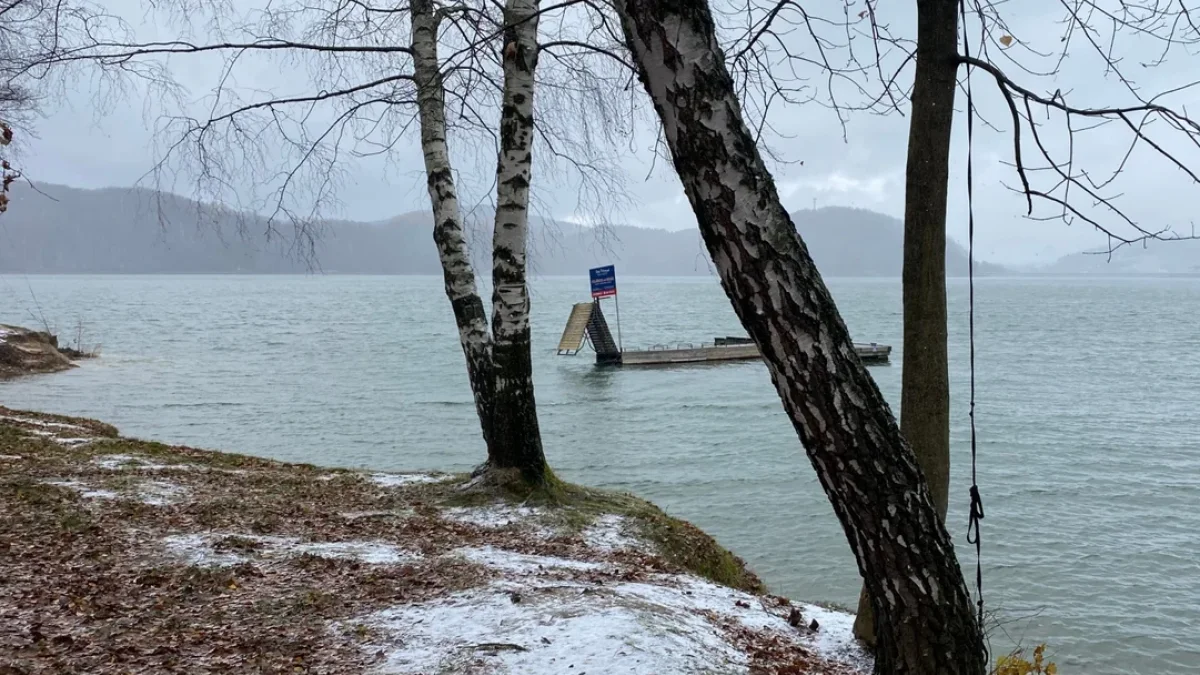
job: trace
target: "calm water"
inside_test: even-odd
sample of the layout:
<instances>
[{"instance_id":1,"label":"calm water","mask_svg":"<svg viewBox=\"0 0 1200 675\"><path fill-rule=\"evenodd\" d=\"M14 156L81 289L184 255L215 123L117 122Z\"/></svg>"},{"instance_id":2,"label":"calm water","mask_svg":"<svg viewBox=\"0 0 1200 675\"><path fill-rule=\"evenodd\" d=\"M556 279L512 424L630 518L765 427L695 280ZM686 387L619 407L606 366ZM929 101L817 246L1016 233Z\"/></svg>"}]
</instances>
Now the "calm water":
<instances>
[{"instance_id":1,"label":"calm water","mask_svg":"<svg viewBox=\"0 0 1200 675\"><path fill-rule=\"evenodd\" d=\"M984 525L986 599L1005 623L995 638L1048 641L1060 665L1076 673L1191 673L1200 669L1200 342L1200 280L987 280L978 287L980 480L988 515ZM32 294L64 333L82 317L90 339L103 344L103 359L67 373L0 384L4 405L92 416L114 423L126 434L329 465L395 470L470 468L483 454L450 313L437 279L392 277L23 277L0 276L0 320L31 325ZM586 300L586 279L539 279L534 288L536 387L547 452L557 472L574 481L634 491L702 527L747 559L775 591L799 598L853 604L859 582L848 546L760 363L640 371L597 370L587 354L558 358L553 350L571 303ZM718 285L712 280L621 279L624 344L706 339L742 331ZM871 369L883 392L898 409L902 355L899 280L834 280L830 285L856 339L896 345L894 365ZM950 286L955 467L950 523L963 559L974 563L965 546L968 443L966 408L966 284L955 281Z\"/></svg>"}]
</instances>

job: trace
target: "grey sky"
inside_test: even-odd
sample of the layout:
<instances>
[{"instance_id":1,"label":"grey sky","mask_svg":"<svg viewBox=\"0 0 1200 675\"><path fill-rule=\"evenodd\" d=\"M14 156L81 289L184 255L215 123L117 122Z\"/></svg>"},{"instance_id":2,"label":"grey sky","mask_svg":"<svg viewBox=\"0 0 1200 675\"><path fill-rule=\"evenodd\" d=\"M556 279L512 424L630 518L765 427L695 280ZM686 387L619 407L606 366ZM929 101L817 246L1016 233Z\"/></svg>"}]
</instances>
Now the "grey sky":
<instances>
[{"instance_id":1,"label":"grey sky","mask_svg":"<svg viewBox=\"0 0 1200 675\"><path fill-rule=\"evenodd\" d=\"M774 152L788 163L772 165L780 191L789 209L828 205L859 206L901 217L903 212L904 171L908 118L897 115L850 114L845 141L834 113L816 104L775 108L771 120L781 134L768 138ZM130 94L97 111L85 82L77 91L50 111L38 127L39 140L27 150L25 172L36 180L89 187L131 185L150 168L155 152L151 127L161 107ZM1016 184L1016 173L1003 163L1012 161L1011 121L994 84L985 73L976 72L973 81L981 112L1001 133L976 125L975 153L977 249L981 257L1008 263L1048 262L1061 254L1104 245L1104 238L1084 223L1035 222L1024 219L1024 201L1003 186ZM429 209L419 150L413 142L396 146L386 162L376 157L347 163L335 215L358 220L381 220L404 212ZM653 131L644 124L631 149L618 152L617 162L627 177L632 204L616 217L631 224L672 229L695 227L693 216L669 164L659 159L651 172ZM1123 208L1149 228L1166 225L1186 231L1192 219L1191 206L1199 189L1181 172L1145 150L1136 153L1110 193L1121 192ZM1036 78L1011 67L996 53L993 60L1039 94L1061 87L1078 107L1131 103L1133 98L1103 67L1091 48L1079 41L1057 76ZM1046 53L1059 48L1061 6L1037 0L1014 0L1002 6L1017 43ZM1155 70L1138 65L1154 56L1151 41L1125 38L1126 64L1147 95L1187 83L1192 60L1180 51ZM1114 125L1088 133L1076 153L1098 175L1116 165L1128 145L1129 132ZM960 115L954 141L949 234L963 242L966 236L965 158L966 154L965 115ZM217 61L175 56L171 63L174 74L189 86L189 98L198 102L212 89L218 75ZM277 72L257 65L239 74L238 84L246 90L285 92L304 86L303 73ZM142 39L169 35L172 30L146 11L140 0L112 0L108 8L134 23ZM571 188L535 174L547 210L557 218L576 219ZM912 1L889 4L892 33L912 35ZM1196 107L1198 94L1188 89L1164 100L1174 106ZM491 170L486 152L477 152L471 169L486 177ZM1183 159L1200 168L1200 151L1177 145ZM1046 137L1061 146L1066 136L1047 128ZM956 106L961 110L965 99L960 95Z\"/></svg>"}]
</instances>

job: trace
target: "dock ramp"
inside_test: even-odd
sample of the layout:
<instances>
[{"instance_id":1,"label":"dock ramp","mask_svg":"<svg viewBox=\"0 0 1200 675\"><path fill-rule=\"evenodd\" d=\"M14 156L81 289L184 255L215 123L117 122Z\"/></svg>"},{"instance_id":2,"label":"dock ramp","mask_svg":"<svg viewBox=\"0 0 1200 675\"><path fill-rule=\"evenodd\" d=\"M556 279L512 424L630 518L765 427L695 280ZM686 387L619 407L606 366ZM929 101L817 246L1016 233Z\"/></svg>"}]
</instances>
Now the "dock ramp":
<instances>
[{"instance_id":1,"label":"dock ramp","mask_svg":"<svg viewBox=\"0 0 1200 675\"><path fill-rule=\"evenodd\" d=\"M588 336L597 355L597 363L621 363L621 351L609 328L599 303L595 302L593 306L593 310L588 323Z\"/></svg>"},{"instance_id":2,"label":"dock ramp","mask_svg":"<svg viewBox=\"0 0 1200 675\"><path fill-rule=\"evenodd\" d=\"M591 344L597 355L597 363L620 363L621 351L611 332L598 302L594 301L589 303L580 303L573 306L556 352L560 355L575 355L581 350L586 338Z\"/></svg>"},{"instance_id":3,"label":"dock ramp","mask_svg":"<svg viewBox=\"0 0 1200 675\"><path fill-rule=\"evenodd\" d=\"M593 308L593 303L578 303L573 306L558 346L558 355L575 355L582 349Z\"/></svg>"}]
</instances>

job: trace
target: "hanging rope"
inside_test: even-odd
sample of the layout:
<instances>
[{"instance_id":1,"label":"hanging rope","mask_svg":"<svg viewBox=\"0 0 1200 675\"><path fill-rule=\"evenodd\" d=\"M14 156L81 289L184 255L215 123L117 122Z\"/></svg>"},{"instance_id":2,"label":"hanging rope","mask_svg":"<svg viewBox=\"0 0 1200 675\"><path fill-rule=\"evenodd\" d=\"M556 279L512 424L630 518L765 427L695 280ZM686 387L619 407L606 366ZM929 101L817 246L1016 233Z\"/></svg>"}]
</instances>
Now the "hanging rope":
<instances>
[{"instance_id":1,"label":"hanging rope","mask_svg":"<svg viewBox=\"0 0 1200 675\"><path fill-rule=\"evenodd\" d=\"M981 522L984 518L984 511L977 480L977 440L975 418L976 399L975 394L976 379L975 374L975 317L973 268L974 262L973 151L972 153L974 113L971 85L971 67L968 65L966 80L967 104L967 188L968 210L968 268L969 290L969 349L970 383L969 417L970 421L971 475L969 522L966 540L976 548L976 600L979 624L982 630L984 612L981 548ZM969 59L970 49L966 26L966 0L960 0L964 53Z\"/></svg>"}]
</instances>

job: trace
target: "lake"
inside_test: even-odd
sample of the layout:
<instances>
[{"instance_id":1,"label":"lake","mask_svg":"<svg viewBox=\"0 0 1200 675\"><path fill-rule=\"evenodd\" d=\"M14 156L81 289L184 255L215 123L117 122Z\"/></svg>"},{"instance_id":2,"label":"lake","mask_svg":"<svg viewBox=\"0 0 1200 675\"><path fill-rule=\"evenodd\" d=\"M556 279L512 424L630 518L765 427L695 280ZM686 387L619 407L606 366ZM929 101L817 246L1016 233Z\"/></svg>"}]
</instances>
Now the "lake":
<instances>
[{"instance_id":1,"label":"lake","mask_svg":"<svg viewBox=\"0 0 1200 675\"><path fill-rule=\"evenodd\" d=\"M1200 279L987 279L977 281L977 371L980 483L987 515L983 525L985 599L998 621L991 638L998 649L1044 641L1063 672L1180 674L1200 671L1200 335ZM34 327L43 315L66 337L82 319L86 341L103 344L103 357L70 372L0 383L0 404L94 417L113 423L128 435L317 464L390 470L468 470L484 456L453 321L439 278L320 276L34 276L0 275L0 321ZM546 451L554 470L571 481L635 492L708 531L748 561L774 591L802 600L855 604L858 573L846 541L760 362L639 370L597 369L590 352L559 357L554 350L572 303L588 300L587 277L537 279L533 286L535 385ZM715 279L620 278L621 334L626 347L744 334ZM893 344L893 364L870 370L897 413L903 357L899 279L831 279L829 285L856 340ZM965 541L969 460L966 281L952 279L949 287L954 464L949 526L965 566L975 558ZM612 302L605 301L610 326L617 327Z\"/></svg>"}]
</instances>

